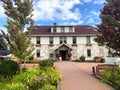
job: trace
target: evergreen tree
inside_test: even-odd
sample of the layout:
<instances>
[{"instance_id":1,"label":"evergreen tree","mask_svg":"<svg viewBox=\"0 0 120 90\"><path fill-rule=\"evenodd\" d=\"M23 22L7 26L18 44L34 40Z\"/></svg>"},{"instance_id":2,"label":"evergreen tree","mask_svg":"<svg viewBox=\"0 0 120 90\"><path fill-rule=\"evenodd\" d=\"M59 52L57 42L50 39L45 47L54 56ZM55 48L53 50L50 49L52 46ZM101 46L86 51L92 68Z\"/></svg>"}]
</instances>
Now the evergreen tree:
<instances>
[{"instance_id":1,"label":"evergreen tree","mask_svg":"<svg viewBox=\"0 0 120 90\"><path fill-rule=\"evenodd\" d=\"M3 2L3 6L5 10L5 14L6 14L8 18L7 21L7 25L5 26L7 29L8 34L5 34L3 30L2 31L2 32L4 36L8 42L8 43L10 46L10 50L13 54L19 58L20 58L20 66L21 68L21 64L22 60L25 60L27 56L31 55L34 48L33 49L33 44L31 42L30 32L32 27L33 27L33 20L30 18L34 15L32 13L33 9L32 0L0 0ZM25 30L25 29L27 25L27 36ZM20 67L20 71L22 70Z\"/></svg>"},{"instance_id":2,"label":"evergreen tree","mask_svg":"<svg viewBox=\"0 0 120 90\"><path fill-rule=\"evenodd\" d=\"M7 45L1 33L0 35L0 50L7 50Z\"/></svg>"},{"instance_id":3,"label":"evergreen tree","mask_svg":"<svg viewBox=\"0 0 120 90\"><path fill-rule=\"evenodd\" d=\"M106 2L103 9L101 11L100 17L102 21L103 22L99 25L98 26L98 30L102 35L97 37L95 40L97 42L103 45L105 45L114 50L116 54L120 55L119 53L120 51L120 0L106 0Z\"/></svg>"}]
</instances>

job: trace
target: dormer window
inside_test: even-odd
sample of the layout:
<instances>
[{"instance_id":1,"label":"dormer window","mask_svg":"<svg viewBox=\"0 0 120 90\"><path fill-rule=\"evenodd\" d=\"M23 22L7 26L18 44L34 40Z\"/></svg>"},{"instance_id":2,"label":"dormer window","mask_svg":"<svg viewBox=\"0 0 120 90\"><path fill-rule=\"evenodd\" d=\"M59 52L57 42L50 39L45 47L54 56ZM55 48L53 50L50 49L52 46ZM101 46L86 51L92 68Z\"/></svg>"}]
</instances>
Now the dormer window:
<instances>
[{"instance_id":1,"label":"dormer window","mask_svg":"<svg viewBox=\"0 0 120 90\"><path fill-rule=\"evenodd\" d=\"M53 27L53 33L56 33L56 27Z\"/></svg>"},{"instance_id":2,"label":"dormer window","mask_svg":"<svg viewBox=\"0 0 120 90\"><path fill-rule=\"evenodd\" d=\"M71 25L69 28L69 32L73 32L73 27Z\"/></svg>"},{"instance_id":3,"label":"dormer window","mask_svg":"<svg viewBox=\"0 0 120 90\"><path fill-rule=\"evenodd\" d=\"M64 27L61 27L61 32L65 32Z\"/></svg>"}]
</instances>

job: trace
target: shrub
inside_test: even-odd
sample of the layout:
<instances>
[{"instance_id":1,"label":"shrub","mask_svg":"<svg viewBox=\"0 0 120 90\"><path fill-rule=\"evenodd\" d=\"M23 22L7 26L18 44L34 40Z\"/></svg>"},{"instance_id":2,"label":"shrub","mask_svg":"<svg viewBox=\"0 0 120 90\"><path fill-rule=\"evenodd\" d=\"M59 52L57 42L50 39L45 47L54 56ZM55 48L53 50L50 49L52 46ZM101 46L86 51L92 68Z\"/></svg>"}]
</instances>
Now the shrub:
<instances>
[{"instance_id":1,"label":"shrub","mask_svg":"<svg viewBox=\"0 0 120 90\"><path fill-rule=\"evenodd\" d=\"M48 84L46 85L40 89L37 90L56 90L56 87L52 85Z\"/></svg>"},{"instance_id":2,"label":"shrub","mask_svg":"<svg viewBox=\"0 0 120 90\"><path fill-rule=\"evenodd\" d=\"M79 60L82 62L85 62L85 56L81 55L83 56L80 56Z\"/></svg>"},{"instance_id":3,"label":"shrub","mask_svg":"<svg viewBox=\"0 0 120 90\"><path fill-rule=\"evenodd\" d=\"M29 86L29 90L39 90L37 89L41 88L48 83L48 78L44 75L39 75L37 78L30 83L29 82L28 88Z\"/></svg>"},{"instance_id":4,"label":"shrub","mask_svg":"<svg viewBox=\"0 0 120 90\"><path fill-rule=\"evenodd\" d=\"M27 89L23 83L13 83L15 82L7 84L5 89L3 90L27 90Z\"/></svg>"},{"instance_id":5,"label":"shrub","mask_svg":"<svg viewBox=\"0 0 120 90\"><path fill-rule=\"evenodd\" d=\"M1 75L5 78L10 78L17 73L18 70L19 72L19 66L17 62L11 60L7 60L5 61L1 64L0 65L0 75Z\"/></svg>"},{"instance_id":6,"label":"shrub","mask_svg":"<svg viewBox=\"0 0 120 90\"><path fill-rule=\"evenodd\" d=\"M52 68L46 68L46 69L42 71L42 75L45 75L48 79L48 83L52 85L56 85L57 87L57 82L60 81L61 77L61 76L58 70L55 69L51 67Z\"/></svg>"},{"instance_id":7,"label":"shrub","mask_svg":"<svg viewBox=\"0 0 120 90\"><path fill-rule=\"evenodd\" d=\"M99 56L95 56L94 59L95 61L99 59L100 61L100 57Z\"/></svg>"},{"instance_id":8,"label":"shrub","mask_svg":"<svg viewBox=\"0 0 120 90\"><path fill-rule=\"evenodd\" d=\"M103 78L102 80L107 83L108 83L113 86L116 90L119 90L120 88L120 67L116 67L118 68L111 69L107 69L101 73L101 74Z\"/></svg>"},{"instance_id":9,"label":"shrub","mask_svg":"<svg viewBox=\"0 0 120 90\"><path fill-rule=\"evenodd\" d=\"M47 67L53 67L53 60L51 59L45 59L39 62L39 64L40 68Z\"/></svg>"},{"instance_id":10,"label":"shrub","mask_svg":"<svg viewBox=\"0 0 120 90\"><path fill-rule=\"evenodd\" d=\"M26 71L21 73L20 74L15 76L12 81L12 82L17 83L23 83L21 84L25 85L26 88L28 88L28 90L35 90L39 89L35 86L34 87L32 86L36 84L32 83L36 80L37 80L37 78L40 74L40 70L37 68L28 68L30 69L26 69ZM34 88L29 88L32 87ZM35 89L36 87L37 89ZM17 90L17 89L16 88L16 90Z\"/></svg>"},{"instance_id":11,"label":"shrub","mask_svg":"<svg viewBox=\"0 0 120 90\"><path fill-rule=\"evenodd\" d=\"M32 82L32 81L36 79L36 78L40 73L39 69L35 68L30 68L28 69L24 72L23 72L18 75L17 75L13 78L13 82L19 82L27 85Z\"/></svg>"}]
</instances>

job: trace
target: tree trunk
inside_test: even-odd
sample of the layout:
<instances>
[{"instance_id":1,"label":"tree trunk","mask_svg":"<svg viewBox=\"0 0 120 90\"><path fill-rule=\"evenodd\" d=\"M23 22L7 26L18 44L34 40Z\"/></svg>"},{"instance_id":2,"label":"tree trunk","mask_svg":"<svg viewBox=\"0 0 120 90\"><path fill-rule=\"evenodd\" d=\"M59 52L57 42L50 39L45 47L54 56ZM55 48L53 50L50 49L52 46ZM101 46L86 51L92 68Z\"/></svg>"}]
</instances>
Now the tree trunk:
<instances>
[{"instance_id":1,"label":"tree trunk","mask_svg":"<svg viewBox=\"0 0 120 90\"><path fill-rule=\"evenodd\" d=\"M22 60L20 60L20 74L22 71Z\"/></svg>"}]
</instances>

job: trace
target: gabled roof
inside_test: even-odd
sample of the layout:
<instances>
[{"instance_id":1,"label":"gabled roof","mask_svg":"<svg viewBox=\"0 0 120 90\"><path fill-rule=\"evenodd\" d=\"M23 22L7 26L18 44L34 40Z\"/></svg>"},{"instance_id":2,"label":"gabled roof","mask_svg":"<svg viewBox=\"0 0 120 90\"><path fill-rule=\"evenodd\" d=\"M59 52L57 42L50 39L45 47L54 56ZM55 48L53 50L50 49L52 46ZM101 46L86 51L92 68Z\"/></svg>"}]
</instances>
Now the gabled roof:
<instances>
[{"instance_id":1,"label":"gabled roof","mask_svg":"<svg viewBox=\"0 0 120 90\"><path fill-rule=\"evenodd\" d=\"M53 35L58 36L64 35L63 36L67 35L67 36L71 35L75 36L80 35L96 35L101 34L97 31L96 31L94 27L90 26L74 26L75 28L75 32L63 33L53 33L49 32L51 31L51 27L53 26L34 26L31 32L31 36L55 36ZM59 27L59 26L58 25L58 27Z\"/></svg>"},{"instance_id":2,"label":"gabled roof","mask_svg":"<svg viewBox=\"0 0 120 90\"><path fill-rule=\"evenodd\" d=\"M54 50L57 50L64 46L70 49L71 51L72 49L72 48L66 44L64 43L60 45Z\"/></svg>"}]
</instances>

